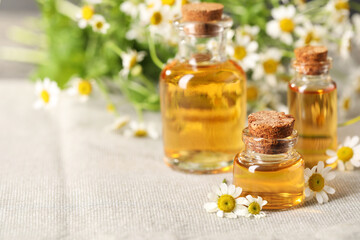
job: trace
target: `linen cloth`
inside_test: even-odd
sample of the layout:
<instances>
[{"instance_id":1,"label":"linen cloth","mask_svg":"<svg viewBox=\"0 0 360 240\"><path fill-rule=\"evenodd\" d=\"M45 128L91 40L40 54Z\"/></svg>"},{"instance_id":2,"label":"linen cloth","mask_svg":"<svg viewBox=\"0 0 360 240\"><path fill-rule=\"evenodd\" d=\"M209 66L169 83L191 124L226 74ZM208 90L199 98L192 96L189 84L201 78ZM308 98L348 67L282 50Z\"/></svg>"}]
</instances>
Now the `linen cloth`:
<instances>
[{"instance_id":1,"label":"linen cloth","mask_svg":"<svg viewBox=\"0 0 360 240\"><path fill-rule=\"evenodd\" d=\"M225 178L232 182L232 174L206 175L191 175L173 171L164 164L161 140L127 138L115 133L104 131L104 126L111 123L113 117L105 111L105 103L100 97L91 99L87 104L82 104L68 96L62 97L58 107L50 111L36 111L31 107L35 99L32 85L24 81L0 80L0 89L0 239L209 239L360 239L360 170L344 173L338 172L336 179L328 184L336 189L335 195L330 195L330 202L320 205L312 201L301 207L286 211L267 211L267 217L258 220L245 218L231 219L222 219L205 211L203 205L212 186L220 183ZM360 135L359 124L339 129L339 139L343 140L346 135ZM135 115L130 106L124 100L119 112ZM160 117L158 113L146 114L145 119L160 123Z\"/></svg>"}]
</instances>

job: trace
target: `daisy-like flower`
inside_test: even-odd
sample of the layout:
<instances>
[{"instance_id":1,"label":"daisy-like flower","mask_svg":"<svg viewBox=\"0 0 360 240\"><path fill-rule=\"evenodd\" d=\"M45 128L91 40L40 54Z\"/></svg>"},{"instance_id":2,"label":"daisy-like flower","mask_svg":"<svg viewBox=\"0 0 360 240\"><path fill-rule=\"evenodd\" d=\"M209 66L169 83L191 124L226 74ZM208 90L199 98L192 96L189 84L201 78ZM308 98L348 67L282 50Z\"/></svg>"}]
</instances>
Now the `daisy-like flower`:
<instances>
[{"instance_id":1,"label":"daisy-like flower","mask_svg":"<svg viewBox=\"0 0 360 240\"><path fill-rule=\"evenodd\" d=\"M116 118L113 123L105 128L106 131L116 131L121 129L126 126L129 122L130 121L130 117L128 116L123 116Z\"/></svg>"},{"instance_id":2,"label":"daisy-like flower","mask_svg":"<svg viewBox=\"0 0 360 240\"><path fill-rule=\"evenodd\" d=\"M78 20L78 25L80 28L84 28L88 26L93 17L95 13L93 6L89 5L86 5L82 7L80 12L76 16Z\"/></svg>"},{"instance_id":3,"label":"daisy-like flower","mask_svg":"<svg viewBox=\"0 0 360 240\"><path fill-rule=\"evenodd\" d=\"M327 32L326 28L320 25L314 25L309 21L304 21L303 26L299 26L295 28L295 33L300 37L298 41L294 44L298 47L306 45L320 45L324 43L325 41L326 36Z\"/></svg>"},{"instance_id":4,"label":"daisy-like flower","mask_svg":"<svg viewBox=\"0 0 360 240\"><path fill-rule=\"evenodd\" d=\"M278 49L274 48L270 48L264 53L260 54L259 62L256 66L254 70L253 76L254 80L260 80L264 77L266 81L271 87L275 87L277 82L276 78L276 74L278 74L284 72L284 68L281 64L282 52Z\"/></svg>"},{"instance_id":5,"label":"daisy-like flower","mask_svg":"<svg viewBox=\"0 0 360 240\"><path fill-rule=\"evenodd\" d=\"M93 85L92 80L90 80L79 78L74 78L71 82L71 86L67 91L69 95L74 96L78 96L81 103L82 102L86 102L89 98L93 91Z\"/></svg>"},{"instance_id":6,"label":"daisy-like flower","mask_svg":"<svg viewBox=\"0 0 360 240\"><path fill-rule=\"evenodd\" d=\"M165 36L168 34L167 29L168 31L168 26L171 26L172 17L173 15L169 5L163 5L161 1L148 0L145 4L140 4L139 8L140 10L140 19L143 25L149 25L149 29L151 33L160 35Z\"/></svg>"},{"instance_id":7,"label":"daisy-like flower","mask_svg":"<svg viewBox=\"0 0 360 240\"><path fill-rule=\"evenodd\" d=\"M236 199L241 195L242 189L239 187L235 187L235 185L228 185L225 183L223 183L218 186L213 186L212 189L214 191L208 194L208 199L211 201L204 204L205 210L210 213L215 213L219 217L233 218L237 218L241 213L240 199Z\"/></svg>"},{"instance_id":8,"label":"daisy-like flower","mask_svg":"<svg viewBox=\"0 0 360 240\"><path fill-rule=\"evenodd\" d=\"M327 9L329 11L330 15L329 20L330 20L329 24L333 25L334 24L338 24L347 21L348 17L350 13L350 6L348 0L330 0L326 6L325 9Z\"/></svg>"},{"instance_id":9,"label":"daisy-like flower","mask_svg":"<svg viewBox=\"0 0 360 240\"><path fill-rule=\"evenodd\" d=\"M259 195L257 198L252 197L251 195L247 195L244 199L244 197L239 198L238 201L238 202L243 206L239 207L238 213L239 211L240 216L249 217L254 216L252 217L259 218L264 217L267 215L265 213L261 211L263 207L263 206L267 204L267 201L262 199Z\"/></svg>"},{"instance_id":10,"label":"daisy-like flower","mask_svg":"<svg viewBox=\"0 0 360 240\"><path fill-rule=\"evenodd\" d=\"M283 42L288 45L292 44L293 40L292 32L293 34L297 24L299 23L300 19L296 14L296 10L294 6L292 5L288 5L290 6L281 6L277 8L272 9L271 13L274 20L269 21L266 26L266 31L268 35L275 39L279 39Z\"/></svg>"},{"instance_id":11,"label":"daisy-like flower","mask_svg":"<svg viewBox=\"0 0 360 240\"><path fill-rule=\"evenodd\" d=\"M353 170L355 166L356 167L360 167L360 150L359 137L357 136L352 137L352 138L348 136L345 140L343 144L339 146L336 152L334 151L329 149L326 151L327 155L331 157L326 162L326 163L331 164L337 161L339 170L343 171L348 170Z\"/></svg>"},{"instance_id":12,"label":"daisy-like flower","mask_svg":"<svg viewBox=\"0 0 360 240\"><path fill-rule=\"evenodd\" d=\"M36 82L35 87L35 93L38 98L36 102L34 104L34 108L36 109L45 108L43 109L48 109L53 107L57 104L60 91L60 90L56 82L52 81L48 78L45 78L43 81L39 80Z\"/></svg>"},{"instance_id":13,"label":"daisy-like flower","mask_svg":"<svg viewBox=\"0 0 360 240\"><path fill-rule=\"evenodd\" d=\"M306 168L304 172L305 184L306 188L305 189L305 194L306 200L310 200L311 199L315 196L318 202L321 204L325 202L328 202L329 199L327 194L333 194L335 193L335 189L327 185L326 185L328 180L329 181L335 178L335 173L331 171L331 167L328 167L324 168L324 162L320 161L317 165L312 168L313 169Z\"/></svg>"},{"instance_id":14,"label":"daisy-like flower","mask_svg":"<svg viewBox=\"0 0 360 240\"><path fill-rule=\"evenodd\" d=\"M100 32L98 33L106 34L109 28L110 28L110 24L106 22L105 18L101 15L95 14L92 19L91 18L90 25L91 25L94 32Z\"/></svg>"},{"instance_id":15,"label":"daisy-like flower","mask_svg":"<svg viewBox=\"0 0 360 240\"><path fill-rule=\"evenodd\" d=\"M131 121L129 124L129 129L126 129L124 132L124 136L129 137L137 137L141 138L145 137L149 137L153 139L157 139L159 136L155 126L154 125L150 123L146 123L142 122Z\"/></svg>"},{"instance_id":16,"label":"daisy-like flower","mask_svg":"<svg viewBox=\"0 0 360 240\"><path fill-rule=\"evenodd\" d=\"M251 39L251 40L255 39L255 38L258 34L260 30L260 28L258 26L244 25L236 28L235 33L236 38L241 38L245 36L249 36Z\"/></svg>"},{"instance_id":17,"label":"daisy-like flower","mask_svg":"<svg viewBox=\"0 0 360 240\"><path fill-rule=\"evenodd\" d=\"M134 19L138 16L139 12L139 7L137 3L132 0L126 0L128 1L124 1L120 6L120 10L124 13L130 16Z\"/></svg>"},{"instance_id":18,"label":"daisy-like flower","mask_svg":"<svg viewBox=\"0 0 360 240\"><path fill-rule=\"evenodd\" d=\"M137 52L136 50L129 49L127 52L122 54L122 60L123 68L120 72L120 73L122 76L127 77L129 74L132 68L134 68L137 64L137 63L142 61L144 58L146 54L144 51Z\"/></svg>"},{"instance_id":19,"label":"daisy-like flower","mask_svg":"<svg viewBox=\"0 0 360 240\"><path fill-rule=\"evenodd\" d=\"M246 71L255 67L257 62L259 58L259 56L256 52L258 48L258 43L255 41L251 41L251 39L249 36L245 36L239 37L239 35L236 35L235 40L236 41L232 44L228 45L227 49L226 49L229 56L233 59L237 61L244 69Z\"/></svg>"}]
</instances>

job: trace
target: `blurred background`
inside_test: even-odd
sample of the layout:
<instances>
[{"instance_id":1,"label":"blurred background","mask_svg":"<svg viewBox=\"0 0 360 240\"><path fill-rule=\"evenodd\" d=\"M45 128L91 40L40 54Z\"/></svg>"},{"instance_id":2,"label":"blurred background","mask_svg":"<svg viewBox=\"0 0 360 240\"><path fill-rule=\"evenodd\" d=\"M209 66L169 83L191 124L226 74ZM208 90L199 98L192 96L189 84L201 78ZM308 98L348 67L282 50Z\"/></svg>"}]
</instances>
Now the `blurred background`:
<instances>
[{"instance_id":1,"label":"blurred background","mask_svg":"<svg viewBox=\"0 0 360 240\"><path fill-rule=\"evenodd\" d=\"M8 34L10 30L14 25L18 25L22 26L26 25L26 20L28 20L39 15L37 4L35 0L0 0L0 46L16 46L16 44L8 38ZM28 64L6 61L0 60L0 80L4 78L16 78L18 79L27 77L28 75L35 66Z\"/></svg>"}]
</instances>

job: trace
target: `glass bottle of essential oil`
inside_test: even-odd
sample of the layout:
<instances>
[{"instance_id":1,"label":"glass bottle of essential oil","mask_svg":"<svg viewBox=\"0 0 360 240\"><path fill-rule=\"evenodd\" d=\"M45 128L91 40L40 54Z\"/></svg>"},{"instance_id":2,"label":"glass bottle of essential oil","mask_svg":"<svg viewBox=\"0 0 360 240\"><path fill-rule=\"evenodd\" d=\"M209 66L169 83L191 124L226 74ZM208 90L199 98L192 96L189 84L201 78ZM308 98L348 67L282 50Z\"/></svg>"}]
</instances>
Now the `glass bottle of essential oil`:
<instances>
[{"instance_id":1,"label":"glass bottle of essential oil","mask_svg":"<svg viewBox=\"0 0 360 240\"><path fill-rule=\"evenodd\" d=\"M286 209L300 204L304 199L304 162L300 155L294 148L297 141L297 132L293 129L294 117L273 111L263 111L249 115L249 127L244 129L243 134L243 140L245 144L245 150L235 156L233 172L233 184L242 188L242 192L241 196L251 195L254 197L260 196L269 202L263 209Z\"/></svg>"},{"instance_id":2,"label":"glass bottle of essential oil","mask_svg":"<svg viewBox=\"0 0 360 240\"><path fill-rule=\"evenodd\" d=\"M232 24L232 18L222 14L223 5L214 3L184 4L182 11L183 17L174 23L179 33L180 38L178 54L175 60L169 63L163 70L160 77L160 90L164 148L165 154L165 162L174 169L196 173L215 173L229 171L231 168L233 156L243 148L241 137L246 115L246 77L243 69L234 62L227 59L225 54L226 38L226 33Z\"/></svg>"},{"instance_id":3,"label":"glass bottle of essential oil","mask_svg":"<svg viewBox=\"0 0 360 240\"><path fill-rule=\"evenodd\" d=\"M303 156L307 167L314 167L320 160L325 162L328 157L326 154L327 149L335 150L337 146L337 93L336 84L329 75L329 71L331 67L331 58L328 58L326 47L306 46L295 50L296 59L293 62L293 66L296 72L295 78L289 83L288 92L288 101L289 113L293 115L296 119L295 128L298 132L299 138L296 148L299 153ZM335 167L337 163L333 163L330 167Z\"/></svg>"}]
</instances>

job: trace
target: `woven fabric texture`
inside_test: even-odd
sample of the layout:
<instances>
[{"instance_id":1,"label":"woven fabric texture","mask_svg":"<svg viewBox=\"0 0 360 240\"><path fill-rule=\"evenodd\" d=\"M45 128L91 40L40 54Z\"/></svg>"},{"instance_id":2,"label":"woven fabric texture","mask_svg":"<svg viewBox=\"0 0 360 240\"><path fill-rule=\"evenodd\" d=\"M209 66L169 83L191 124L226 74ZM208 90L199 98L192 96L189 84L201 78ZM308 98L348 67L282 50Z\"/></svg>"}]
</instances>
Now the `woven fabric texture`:
<instances>
[{"instance_id":1,"label":"woven fabric texture","mask_svg":"<svg viewBox=\"0 0 360 240\"><path fill-rule=\"evenodd\" d=\"M205 213L203 206L212 185L218 184L225 178L232 180L232 174L208 175L190 175L173 171L164 164L161 140L127 138L115 133L104 131L104 127L112 121L113 117L105 111L105 102L99 97L92 98L88 104L82 104L75 100L66 96L62 98L57 108L50 111L37 111L31 108L34 100L33 85L24 81L1 80L0 85L0 154L0 239L197 239L360 239L360 170L344 173L338 172L336 179L329 184L337 190L335 195L330 196L330 202L322 205L310 201L301 207L287 211L267 211L267 217L259 220L243 218L235 219L220 219L214 214ZM342 141L346 135L360 134L360 124L339 129L339 137ZM159 113L147 114L145 118L160 123ZM119 111L133 115L132 108L124 103Z\"/></svg>"}]
</instances>

